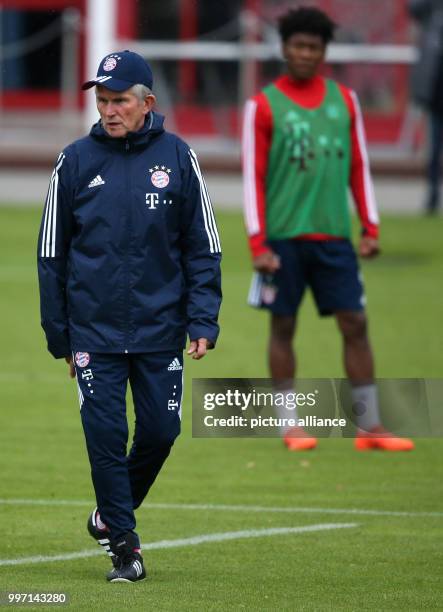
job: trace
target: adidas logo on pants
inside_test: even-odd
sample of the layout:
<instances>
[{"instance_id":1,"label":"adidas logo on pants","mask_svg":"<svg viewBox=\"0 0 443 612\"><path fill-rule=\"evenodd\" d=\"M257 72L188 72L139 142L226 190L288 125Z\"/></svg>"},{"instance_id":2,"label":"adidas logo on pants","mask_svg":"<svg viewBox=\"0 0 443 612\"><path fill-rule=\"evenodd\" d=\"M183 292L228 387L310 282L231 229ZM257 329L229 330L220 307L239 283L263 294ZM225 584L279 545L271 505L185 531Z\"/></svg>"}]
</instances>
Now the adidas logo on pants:
<instances>
[{"instance_id":1,"label":"adidas logo on pants","mask_svg":"<svg viewBox=\"0 0 443 612\"><path fill-rule=\"evenodd\" d=\"M175 358L170 364L167 369L170 371L182 370L183 368L180 363L178 359L179 358Z\"/></svg>"}]
</instances>

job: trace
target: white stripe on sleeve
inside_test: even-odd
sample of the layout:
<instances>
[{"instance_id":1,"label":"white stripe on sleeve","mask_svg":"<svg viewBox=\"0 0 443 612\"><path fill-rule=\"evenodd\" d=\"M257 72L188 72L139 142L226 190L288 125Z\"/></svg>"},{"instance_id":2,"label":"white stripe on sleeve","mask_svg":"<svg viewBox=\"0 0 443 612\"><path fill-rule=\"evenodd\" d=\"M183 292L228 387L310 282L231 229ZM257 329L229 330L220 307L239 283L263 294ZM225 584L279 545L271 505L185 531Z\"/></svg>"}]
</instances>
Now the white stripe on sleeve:
<instances>
[{"instance_id":1,"label":"white stripe on sleeve","mask_svg":"<svg viewBox=\"0 0 443 612\"><path fill-rule=\"evenodd\" d=\"M52 220L51 250L50 257L55 257L55 244L56 236L57 214L57 207L58 189L59 177L57 171L54 178L53 197Z\"/></svg>"},{"instance_id":2,"label":"white stripe on sleeve","mask_svg":"<svg viewBox=\"0 0 443 612\"><path fill-rule=\"evenodd\" d=\"M208 191L198 163L197 157L194 151L190 148L189 152L191 163L199 181L202 209L205 227L210 246L210 253L217 253L221 252L220 242L211 203Z\"/></svg>"},{"instance_id":3,"label":"white stripe on sleeve","mask_svg":"<svg viewBox=\"0 0 443 612\"><path fill-rule=\"evenodd\" d=\"M370 173L369 161L367 149L363 119L360 105L356 93L351 91L352 100L353 100L356 111L356 125L358 142L363 162L364 190L368 211L368 218L370 222L376 225L379 223L379 219L374 191L373 185Z\"/></svg>"},{"instance_id":4,"label":"white stripe on sleeve","mask_svg":"<svg viewBox=\"0 0 443 612\"><path fill-rule=\"evenodd\" d=\"M55 257L56 232L57 218L58 185L59 181L59 177L58 172L62 165L65 158L65 154L61 153L58 158L52 174L46 203L46 207L43 231L42 236L42 242L41 257Z\"/></svg>"},{"instance_id":5,"label":"white stripe on sleeve","mask_svg":"<svg viewBox=\"0 0 443 612\"><path fill-rule=\"evenodd\" d=\"M213 235L215 240L216 246L218 250L217 252L221 252L221 247L217 227L210 198L208 190L199 165L197 157L194 151L190 148L190 156L194 159L195 165L203 191L206 197L206 204L208 212L208 221Z\"/></svg>"},{"instance_id":6,"label":"white stripe on sleeve","mask_svg":"<svg viewBox=\"0 0 443 612\"><path fill-rule=\"evenodd\" d=\"M244 204L245 222L248 234L253 235L259 233L260 229L256 188L255 171L255 120L257 107L257 103L253 99L246 102L244 113L242 145L244 177L243 180Z\"/></svg>"},{"instance_id":7,"label":"white stripe on sleeve","mask_svg":"<svg viewBox=\"0 0 443 612\"><path fill-rule=\"evenodd\" d=\"M50 239L52 231L52 226L53 214L52 214L54 202L54 185L56 173L54 169L53 174L51 181L51 185L50 192L48 199L48 221L46 230L45 251L45 256L48 257L50 256Z\"/></svg>"},{"instance_id":8,"label":"white stripe on sleeve","mask_svg":"<svg viewBox=\"0 0 443 612\"><path fill-rule=\"evenodd\" d=\"M50 204L52 201L52 192L53 188L54 172L53 173L50 180L50 184L46 201L45 214L43 230L42 234L41 257L44 257L46 254L46 242L48 219L52 218L51 217L50 210Z\"/></svg>"}]
</instances>

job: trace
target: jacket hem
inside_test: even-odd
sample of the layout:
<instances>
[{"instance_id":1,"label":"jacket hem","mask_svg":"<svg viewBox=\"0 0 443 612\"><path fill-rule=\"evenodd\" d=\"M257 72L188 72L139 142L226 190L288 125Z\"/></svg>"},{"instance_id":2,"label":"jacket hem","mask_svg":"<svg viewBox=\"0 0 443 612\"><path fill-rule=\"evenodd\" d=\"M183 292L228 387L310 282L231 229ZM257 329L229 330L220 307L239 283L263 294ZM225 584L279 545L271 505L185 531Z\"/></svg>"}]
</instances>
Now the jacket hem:
<instances>
[{"instance_id":1,"label":"jacket hem","mask_svg":"<svg viewBox=\"0 0 443 612\"><path fill-rule=\"evenodd\" d=\"M178 351L183 351L185 348L185 344L164 345L160 346L144 345L131 346L126 348L122 347L96 346L86 343L77 343L72 346L72 352L104 353L107 354L127 354L150 353L164 353Z\"/></svg>"}]
</instances>

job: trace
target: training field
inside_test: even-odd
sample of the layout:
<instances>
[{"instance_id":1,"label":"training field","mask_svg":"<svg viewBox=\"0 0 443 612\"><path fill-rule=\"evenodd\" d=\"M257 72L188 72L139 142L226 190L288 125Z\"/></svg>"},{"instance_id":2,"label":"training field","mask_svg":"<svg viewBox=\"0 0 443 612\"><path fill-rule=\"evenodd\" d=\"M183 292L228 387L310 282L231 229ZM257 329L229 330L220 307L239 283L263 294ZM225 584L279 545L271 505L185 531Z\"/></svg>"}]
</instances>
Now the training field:
<instances>
[{"instance_id":1,"label":"training field","mask_svg":"<svg viewBox=\"0 0 443 612\"><path fill-rule=\"evenodd\" d=\"M35 256L40 210L0 208L0 314L1 318L0 507L2 534L0 541L0 591L67 593L72 610L392 610L443 610L442 556L443 516L442 439L418 440L416 450L409 454L355 453L351 440L320 440L319 448L311 453L288 454L278 439L192 439L190 391L192 377L266 377L265 340L267 317L246 307L245 301L250 274L241 216L235 213L218 215L224 253L224 299L219 347L200 363L187 360L183 431L145 506L138 511L138 530L142 538L149 580L138 584L107 584L103 576L111 565L85 531L86 518L94 504L74 382L68 378L66 365L47 354L39 320ZM443 253L443 219L392 217L384 219L382 238L383 257L363 266L378 377L442 377ZM301 377L333 377L342 375L339 340L332 320L318 320L309 298L300 317L298 345Z\"/></svg>"}]
</instances>

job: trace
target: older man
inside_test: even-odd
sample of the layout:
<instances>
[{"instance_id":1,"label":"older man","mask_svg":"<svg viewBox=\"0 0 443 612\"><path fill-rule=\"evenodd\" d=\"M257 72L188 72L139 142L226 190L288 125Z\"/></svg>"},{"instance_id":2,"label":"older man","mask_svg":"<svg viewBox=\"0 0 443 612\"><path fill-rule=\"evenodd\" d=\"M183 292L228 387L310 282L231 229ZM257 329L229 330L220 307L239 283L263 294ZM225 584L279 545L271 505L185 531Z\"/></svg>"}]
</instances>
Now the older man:
<instances>
[{"instance_id":1,"label":"older man","mask_svg":"<svg viewBox=\"0 0 443 612\"><path fill-rule=\"evenodd\" d=\"M95 86L100 121L93 126L89 135L69 145L58 157L51 179L39 235L38 256L42 322L51 355L69 362L71 376L77 378L80 407L97 504L88 521L89 532L109 551L114 567L107 577L109 581L135 582L146 577L133 511L142 503L168 455L180 428L183 363L182 354L188 334L190 341L188 354L199 360L214 346L218 335L217 319L221 300L220 277L220 244L210 200L195 153L178 137L163 130L163 117L153 111L152 71L141 56L127 50L107 55L100 64L96 78L82 85L84 90ZM128 380L132 390L136 420L132 446L127 456L128 429L125 398Z\"/></svg>"}]
</instances>

